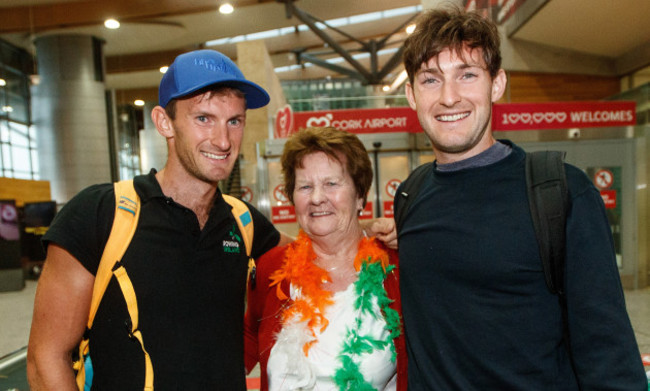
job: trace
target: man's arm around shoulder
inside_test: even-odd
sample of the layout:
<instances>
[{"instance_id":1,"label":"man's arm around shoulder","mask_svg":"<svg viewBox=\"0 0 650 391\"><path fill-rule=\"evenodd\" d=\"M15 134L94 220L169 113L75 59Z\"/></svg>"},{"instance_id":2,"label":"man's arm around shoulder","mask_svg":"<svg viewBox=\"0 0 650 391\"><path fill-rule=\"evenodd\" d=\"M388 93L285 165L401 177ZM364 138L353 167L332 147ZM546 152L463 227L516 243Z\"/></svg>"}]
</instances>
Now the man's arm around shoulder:
<instances>
[{"instance_id":1,"label":"man's arm around shoulder","mask_svg":"<svg viewBox=\"0 0 650 391\"><path fill-rule=\"evenodd\" d=\"M53 243L48 246L48 253L44 268L38 282L27 356L27 374L31 390L76 390L75 374L72 368L72 353L77 347L85 331L93 289L94 276L89 272L66 250Z\"/></svg>"}]
</instances>

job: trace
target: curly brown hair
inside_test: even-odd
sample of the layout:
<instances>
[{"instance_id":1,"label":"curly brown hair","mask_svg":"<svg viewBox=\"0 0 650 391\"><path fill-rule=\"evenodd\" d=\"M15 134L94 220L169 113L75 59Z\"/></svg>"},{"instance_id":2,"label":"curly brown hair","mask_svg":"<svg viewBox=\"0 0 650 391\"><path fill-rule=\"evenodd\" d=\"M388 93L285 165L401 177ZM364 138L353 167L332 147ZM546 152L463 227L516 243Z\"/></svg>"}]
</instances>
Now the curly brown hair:
<instances>
[{"instance_id":1,"label":"curly brown hair","mask_svg":"<svg viewBox=\"0 0 650 391\"><path fill-rule=\"evenodd\" d=\"M418 18L416 30L405 40L403 56L404 65L411 83L413 83L415 76L420 69L422 65L446 49L456 53L459 57L463 58L463 51L465 47L472 49L480 49L487 68L492 78L496 76L501 67L500 38L496 25L491 21L474 12L467 12L459 8L453 7L446 9L434 9L426 11Z\"/></svg>"},{"instance_id":2,"label":"curly brown hair","mask_svg":"<svg viewBox=\"0 0 650 391\"><path fill-rule=\"evenodd\" d=\"M281 160L281 165L285 183L285 192L293 204L293 194L295 187L295 168L302 168L303 159L308 155L318 152L322 152L344 165L353 180L358 196L363 198L363 205L365 206L368 192L372 183L373 174L371 162L366 149L361 141L356 135L331 127L310 127L293 134L285 143Z\"/></svg>"}]
</instances>

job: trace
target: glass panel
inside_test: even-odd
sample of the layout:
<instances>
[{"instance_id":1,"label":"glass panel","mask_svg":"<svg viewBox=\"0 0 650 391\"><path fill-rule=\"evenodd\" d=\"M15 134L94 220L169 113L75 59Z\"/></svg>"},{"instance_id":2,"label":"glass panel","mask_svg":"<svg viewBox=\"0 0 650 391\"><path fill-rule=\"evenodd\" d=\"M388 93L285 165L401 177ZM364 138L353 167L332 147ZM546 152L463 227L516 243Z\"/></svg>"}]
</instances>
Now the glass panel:
<instances>
[{"instance_id":1,"label":"glass panel","mask_svg":"<svg viewBox=\"0 0 650 391\"><path fill-rule=\"evenodd\" d=\"M8 97L6 105L11 108L11 112L8 113L10 119L13 120L24 123L28 123L29 119L28 100L24 96L20 96L13 94L8 94ZM5 104L2 105L5 106Z\"/></svg>"},{"instance_id":2,"label":"glass panel","mask_svg":"<svg viewBox=\"0 0 650 391\"><path fill-rule=\"evenodd\" d=\"M13 167L11 157L11 149L9 144L2 144L2 163L4 170L4 176L12 176L7 174L12 168Z\"/></svg>"},{"instance_id":3,"label":"glass panel","mask_svg":"<svg viewBox=\"0 0 650 391\"><path fill-rule=\"evenodd\" d=\"M12 149L12 158L14 165L14 171L21 171L29 173L31 169L30 160L30 156L29 149L20 147L14 145Z\"/></svg>"},{"instance_id":4,"label":"glass panel","mask_svg":"<svg viewBox=\"0 0 650 391\"><path fill-rule=\"evenodd\" d=\"M270 199L271 213L271 220L279 230L293 236L297 236L299 227L296 220L295 211L284 190L284 181L281 172L281 166L279 160L270 160L268 163L268 185Z\"/></svg>"},{"instance_id":5,"label":"glass panel","mask_svg":"<svg viewBox=\"0 0 650 391\"><path fill-rule=\"evenodd\" d=\"M383 217L393 217L393 201L398 185L409 175L408 156L402 153L386 153L379 156L379 186L380 206Z\"/></svg>"},{"instance_id":6,"label":"glass panel","mask_svg":"<svg viewBox=\"0 0 650 391\"><path fill-rule=\"evenodd\" d=\"M21 179L32 179L32 176L30 172L15 171L13 175L14 178Z\"/></svg>"},{"instance_id":7,"label":"glass panel","mask_svg":"<svg viewBox=\"0 0 650 391\"><path fill-rule=\"evenodd\" d=\"M7 123L4 121L0 120L0 142L9 142L9 132L7 127Z\"/></svg>"},{"instance_id":8,"label":"glass panel","mask_svg":"<svg viewBox=\"0 0 650 391\"><path fill-rule=\"evenodd\" d=\"M30 148L34 149L37 148L36 135L35 127L31 126L29 127L28 128L28 132L30 144ZM37 165L34 166L37 167Z\"/></svg>"},{"instance_id":9,"label":"glass panel","mask_svg":"<svg viewBox=\"0 0 650 391\"><path fill-rule=\"evenodd\" d=\"M25 147L29 147L29 141L27 137L27 127L18 124L12 123L10 126L10 141L12 145L16 146Z\"/></svg>"},{"instance_id":10,"label":"glass panel","mask_svg":"<svg viewBox=\"0 0 650 391\"><path fill-rule=\"evenodd\" d=\"M282 82L282 87L286 97L294 112L338 109L377 108L376 97L368 87L361 85L360 81L349 79L342 79L328 80L324 79L322 80L302 81L302 86L297 85L295 81L288 81ZM395 106L406 106L408 105L402 88L398 95L385 96L384 98L386 105Z\"/></svg>"},{"instance_id":11,"label":"glass panel","mask_svg":"<svg viewBox=\"0 0 650 391\"><path fill-rule=\"evenodd\" d=\"M32 163L37 155L34 132L29 130L31 120L30 115L30 106L29 74L35 71L32 56L27 52L0 40L0 76L5 82L0 88L0 141L1 145L0 154L0 174L4 176L30 179L37 176L38 164Z\"/></svg>"},{"instance_id":12,"label":"glass panel","mask_svg":"<svg viewBox=\"0 0 650 391\"><path fill-rule=\"evenodd\" d=\"M40 169L39 164L38 151L35 149L31 149L30 153L31 153L32 166L34 171L34 179L40 179Z\"/></svg>"}]
</instances>

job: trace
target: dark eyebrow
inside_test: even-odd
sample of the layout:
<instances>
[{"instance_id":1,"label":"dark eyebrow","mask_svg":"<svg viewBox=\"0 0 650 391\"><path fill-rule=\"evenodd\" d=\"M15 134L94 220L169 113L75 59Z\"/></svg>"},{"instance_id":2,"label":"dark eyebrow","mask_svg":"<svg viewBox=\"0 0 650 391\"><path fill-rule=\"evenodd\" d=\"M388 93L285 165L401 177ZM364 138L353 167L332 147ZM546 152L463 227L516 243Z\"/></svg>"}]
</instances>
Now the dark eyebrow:
<instances>
[{"instance_id":1,"label":"dark eyebrow","mask_svg":"<svg viewBox=\"0 0 650 391\"><path fill-rule=\"evenodd\" d=\"M464 63L462 63L457 65L453 68L456 70L465 70L470 68L474 68L485 69L485 68L478 64ZM421 68L416 74L416 76L423 73L440 74L444 74L444 72L439 68Z\"/></svg>"},{"instance_id":2,"label":"dark eyebrow","mask_svg":"<svg viewBox=\"0 0 650 391\"><path fill-rule=\"evenodd\" d=\"M466 63L464 63L460 66L456 68L461 69L476 68L480 68L480 66L472 64Z\"/></svg>"},{"instance_id":3,"label":"dark eyebrow","mask_svg":"<svg viewBox=\"0 0 650 391\"><path fill-rule=\"evenodd\" d=\"M241 120L245 120L246 118L246 113L244 112L245 113L237 114L233 115L229 120L233 120L236 119Z\"/></svg>"}]
</instances>

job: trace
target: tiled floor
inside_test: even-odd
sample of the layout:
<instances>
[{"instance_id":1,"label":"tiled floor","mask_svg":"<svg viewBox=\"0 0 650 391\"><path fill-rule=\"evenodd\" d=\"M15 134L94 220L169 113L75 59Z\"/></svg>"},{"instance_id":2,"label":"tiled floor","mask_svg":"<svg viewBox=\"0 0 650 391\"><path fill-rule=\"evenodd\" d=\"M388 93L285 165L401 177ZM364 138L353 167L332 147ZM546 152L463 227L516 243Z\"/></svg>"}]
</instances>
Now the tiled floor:
<instances>
[{"instance_id":1,"label":"tiled floor","mask_svg":"<svg viewBox=\"0 0 650 391\"><path fill-rule=\"evenodd\" d=\"M27 280L25 288L21 291L0 293L0 358L22 348L27 345L32 315L33 302L37 283L32 280ZM628 310L639 346L640 352L646 355L647 361L646 370L650 371L650 288L639 290L625 292ZM249 379L250 390L258 388L259 371L255 369ZM2 384L2 379L0 379L0 391L4 391Z\"/></svg>"},{"instance_id":2,"label":"tiled floor","mask_svg":"<svg viewBox=\"0 0 650 391\"><path fill-rule=\"evenodd\" d=\"M0 293L0 357L19 349L27 345L32 317L33 304L37 282L33 280L26 280L25 287L22 291L6 292Z\"/></svg>"}]
</instances>

